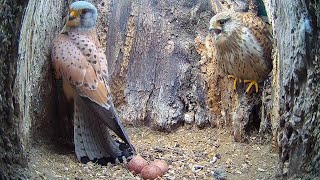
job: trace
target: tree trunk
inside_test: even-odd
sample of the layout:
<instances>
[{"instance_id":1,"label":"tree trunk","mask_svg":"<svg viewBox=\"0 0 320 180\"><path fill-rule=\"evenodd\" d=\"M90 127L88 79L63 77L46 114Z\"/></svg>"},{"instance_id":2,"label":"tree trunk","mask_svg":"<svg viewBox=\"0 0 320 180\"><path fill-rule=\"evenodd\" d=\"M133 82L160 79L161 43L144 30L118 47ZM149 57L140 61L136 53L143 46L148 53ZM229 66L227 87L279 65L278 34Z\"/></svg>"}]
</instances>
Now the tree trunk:
<instances>
[{"instance_id":1,"label":"tree trunk","mask_svg":"<svg viewBox=\"0 0 320 180\"><path fill-rule=\"evenodd\" d=\"M18 44L20 25L22 18L23 12L26 2L24 1L12 1L0 0L0 45L0 83L0 125L1 123L0 132L0 179L5 179L18 173L17 169L21 164L25 165L27 162L24 145L26 138L20 131L21 122L22 120L18 118L19 114L17 100L14 95L13 88L15 84L15 79L17 75L16 69L18 60Z\"/></svg>"},{"instance_id":2,"label":"tree trunk","mask_svg":"<svg viewBox=\"0 0 320 180\"><path fill-rule=\"evenodd\" d=\"M194 40L196 36L200 36L205 37L207 33L207 27L208 21L212 15L210 12L210 6L206 0L192 0L172 1L168 0L160 1L110 1L110 20L108 28L107 43L107 57L109 64L109 71L112 80L111 87L123 120L135 125L140 124L144 124L152 127L156 129L167 130L171 130L183 123L195 124L203 126L211 122L216 126L218 118L222 117L221 112L226 110L220 107L221 96L224 95L218 87L213 87L216 91L210 95L208 92L212 83L219 84L220 82L214 82L208 81L208 72L202 72L198 64L201 58L197 53L194 44ZM214 114L210 114L210 110L214 110ZM214 77L221 79L218 74Z\"/></svg>"},{"instance_id":3,"label":"tree trunk","mask_svg":"<svg viewBox=\"0 0 320 180\"><path fill-rule=\"evenodd\" d=\"M320 97L319 93L320 89L320 65L319 58L320 53L319 44L320 38L319 33L320 15L319 11L320 5L319 1L306 1L302 0L296 1L284 0L282 1L272 0L266 4L273 26L276 53L274 61L273 102L274 114L272 121L275 127L278 127L279 161L279 175L286 175L293 178L313 179L320 176L320 132L319 128L320 124L320 110L319 105Z\"/></svg>"},{"instance_id":4,"label":"tree trunk","mask_svg":"<svg viewBox=\"0 0 320 180\"><path fill-rule=\"evenodd\" d=\"M0 78L3 83L0 89L1 108L0 119L1 123L0 144L1 155L0 164L0 172L4 177L19 178L26 178L25 174L19 167L23 167L27 165L27 153L30 146L30 137L39 137L39 135L52 135L56 119L56 115L55 97L51 67L50 52L51 42L53 38L59 31L63 24L63 15L67 6L66 2L58 1L30 0L29 2L23 1L1 1L1 24L0 29L2 33L1 36L1 65Z\"/></svg>"}]
</instances>

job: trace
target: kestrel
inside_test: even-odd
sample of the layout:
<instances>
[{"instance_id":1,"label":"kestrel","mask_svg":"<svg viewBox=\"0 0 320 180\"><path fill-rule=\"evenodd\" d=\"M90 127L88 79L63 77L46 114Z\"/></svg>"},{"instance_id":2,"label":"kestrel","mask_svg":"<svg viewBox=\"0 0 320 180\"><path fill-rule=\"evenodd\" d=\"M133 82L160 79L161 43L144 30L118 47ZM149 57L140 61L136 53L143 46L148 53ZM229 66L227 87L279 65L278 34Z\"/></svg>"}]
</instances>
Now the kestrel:
<instances>
[{"instance_id":1,"label":"kestrel","mask_svg":"<svg viewBox=\"0 0 320 180\"><path fill-rule=\"evenodd\" d=\"M258 83L265 80L272 69L271 53L272 49L272 41L270 32L266 23L256 15L250 12L244 12L226 11L217 14L211 18L210 23L209 31L213 33L214 42L216 50L216 58L219 65L225 73L231 77L235 78L233 88L236 89L236 82L239 80L249 84L246 90L248 93L253 85L256 87L255 91L258 92Z\"/></svg>"},{"instance_id":2,"label":"kestrel","mask_svg":"<svg viewBox=\"0 0 320 180\"><path fill-rule=\"evenodd\" d=\"M113 104L107 80L108 76L107 61L96 34L95 27L98 14L95 6L88 2L84 1L77 1L70 5L70 13L64 28L64 31L57 35L53 41L52 54L52 59L57 78L63 78L63 89L67 98L74 98L74 136L75 152L78 160L82 162L93 161L100 161L103 157L108 161L113 161L119 157L132 155L135 151L124 128L121 123ZM126 147L125 149L123 143L114 140L109 133L107 127L113 131L124 141Z\"/></svg>"}]
</instances>

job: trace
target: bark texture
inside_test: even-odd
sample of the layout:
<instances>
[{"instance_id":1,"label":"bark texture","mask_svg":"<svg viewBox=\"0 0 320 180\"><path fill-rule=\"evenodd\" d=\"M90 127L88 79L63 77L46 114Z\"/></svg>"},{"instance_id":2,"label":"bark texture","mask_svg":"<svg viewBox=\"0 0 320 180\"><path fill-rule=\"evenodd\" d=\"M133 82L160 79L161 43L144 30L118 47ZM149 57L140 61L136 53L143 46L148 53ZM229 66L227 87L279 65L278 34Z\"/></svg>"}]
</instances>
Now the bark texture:
<instances>
[{"instance_id":1,"label":"bark texture","mask_svg":"<svg viewBox=\"0 0 320 180\"><path fill-rule=\"evenodd\" d=\"M59 31L62 25L62 20L65 4L64 2L54 1L46 1L30 0L25 10L25 14L22 25L19 43L19 61L17 67L17 76L15 86L15 92L16 100L19 105L18 107L20 112L18 118L22 120L22 127L21 127L23 135L27 140L31 137L31 132L36 133L47 132L47 130L52 133L53 128L52 123L55 118L55 98L53 82L53 75L51 69L50 51L51 47L51 42L53 38ZM25 141L26 146L29 141ZM50 10L55 8L55 11Z\"/></svg>"},{"instance_id":2,"label":"bark texture","mask_svg":"<svg viewBox=\"0 0 320 180\"><path fill-rule=\"evenodd\" d=\"M54 89L52 83L52 75L50 59L50 53L51 41L54 36L61 28L63 20L63 12L65 11L66 3L61 1L41 1L36 0L24 1L0 1L1 12L0 16L1 20L0 27L1 47L0 76L2 84L0 87L0 95L1 103L0 107L1 113L0 117L1 125L0 134L1 138L0 143L1 156L0 161L0 176L14 178L27 178L19 167L28 165L26 157L30 145L29 143L32 132L40 134L39 132L53 132L53 128L52 123L55 118L55 112Z\"/></svg>"},{"instance_id":3,"label":"bark texture","mask_svg":"<svg viewBox=\"0 0 320 180\"><path fill-rule=\"evenodd\" d=\"M302 0L296 1L285 0L281 1L271 0L267 5L270 16L272 22L275 41L276 52L274 64L274 79L273 83L274 89L274 94L273 98L275 113L272 119L273 124L278 124L279 165L279 175L285 175L293 179L297 178L310 179L319 177L320 161L320 132L319 128L320 124L319 103L320 97L319 92L320 88L319 43L319 8L320 6L319 1L306 1Z\"/></svg>"},{"instance_id":4,"label":"bark texture","mask_svg":"<svg viewBox=\"0 0 320 180\"><path fill-rule=\"evenodd\" d=\"M27 163L25 153L23 146L23 141L26 140L21 134L20 128L21 120L17 117L19 114L18 105L16 101L16 98L13 93L13 89L17 73L16 70L18 59L18 44L20 25L22 18L23 12L26 2L24 1L12 1L0 0L0 77L0 125L1 123L0 132L0 179L5 179L12 176L19 176L18 168Z\"/></svg>"},{"instance_id":5,"label":"bark texture","mask_svg":"<svg viewBox=\"0 0 320 180\"><path fill-rule=\"evenodd\" d=\"M207 24L211 16L209 12L210 7L207 1L203 0L192 0L172 1L168 0L160 1L151 1L144 0L140 1L110 1L110 13L107 40L107 57L109 64L109 71L112 81L111 85L122 119L135 125L140 124L148 125L156 129L169 130L173 129L183 122L195 123L200 126L207 124L213 118L206 103L208 84L199 72L198 68L196 65L200 59L194 46L194 38L200 33L204 34L207 28Z\"/></svg>"}]
</instances>

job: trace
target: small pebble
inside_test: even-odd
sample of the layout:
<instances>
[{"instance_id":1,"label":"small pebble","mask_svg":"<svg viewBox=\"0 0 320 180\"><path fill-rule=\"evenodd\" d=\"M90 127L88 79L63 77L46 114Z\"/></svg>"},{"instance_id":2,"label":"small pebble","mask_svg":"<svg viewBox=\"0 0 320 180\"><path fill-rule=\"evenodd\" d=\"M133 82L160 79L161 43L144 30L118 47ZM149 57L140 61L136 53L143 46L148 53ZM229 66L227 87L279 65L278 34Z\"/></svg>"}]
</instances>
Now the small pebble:
<instances>
[{"instance_id":1,"label":"small pebble","mask_svg":"<svg viewBox=\"0 0 320 180\"><path fill-rule=\"evenodd\" d=\"M233 164L233 162L229 157L226 162L226 164L231 165L229 164Z\"/></svg>"},{"instance_id":2,"label":"small pebble","mask_svg":"<svg viewBox=\"0 0 320 180\"><path fill-rule=\"evenodd\" d=\"M227 176L227 173L225 169L223 168L218 168L216 169L211 172L215 179L218 180L225 180Z\"/></svg>"},{"instance_id":3,"label":"small pebble","mask_svg":"<svg viewBox=\"0 0 320 180\"><path fill-rule=\"evenodd\" d=\"M221 159L221 154L217 153L215 157L218 157L216 158Z\"/></svg>"},{"instance_id":4,"label":"small pebble","mask_svg":"<svg viewBox=\"0 0 320 180\"><path fill-rule=\"evenodd\" d=\"M202 170L203 170L204 166L198 165L194 165L192 171L196 173Z\"/></svg>"},{"instance_id":5,"label":"small pebble","mask_svg":"<svg viewBox=\"0 0 320 180\"><path fill-rule=\"evenodd\" d=\"M263 168L258 168L258 171L263 172L267 171L263 169L261 169Z\"/></svg>"},{"instance_id":6,"label":"small pebble","mask_svg":"<svg viewBox=\"0 0 320 180\"><path fill-rule=\"evenodd\" d=\"M221 147L220 146L219 142L218 144L217 142L214 146L217 148Z\"/></svg>"},{"instance_id":7,"label":"small pebble","mask_svg":"<svg viewBox=\"0 0 320 180\"><path fill-rule=\"evenodd\" d=\"M210 162L211 164L215 164L218 159L217 157L213 157L211 161Z\"/></svg>"},{"instance_id":8,"label":"small pebble","mask_svg":"<svg viewBox=\"0 0 320 180\"><path fill-rule=\"evenodd\" d=\"M245 163L243 164L242 165L242 171L246 173L249 171L249 165Z\"/></svg>"}]
</instances>

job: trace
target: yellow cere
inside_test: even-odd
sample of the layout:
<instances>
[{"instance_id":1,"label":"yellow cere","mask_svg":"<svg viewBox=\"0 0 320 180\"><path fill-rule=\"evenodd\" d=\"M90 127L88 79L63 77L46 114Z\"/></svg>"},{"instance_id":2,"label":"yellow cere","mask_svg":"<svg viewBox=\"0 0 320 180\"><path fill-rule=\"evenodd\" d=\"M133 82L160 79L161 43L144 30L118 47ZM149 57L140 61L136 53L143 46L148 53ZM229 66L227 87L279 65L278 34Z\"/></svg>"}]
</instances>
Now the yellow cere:
<instances>
[{"instance_id":1,"label":"yellow cere","mask_svg":"<svg viewBox=\"0 0 320 180\"><path fill-rule=\"evenodd\" d=\"M70 12L70 16L73 17L77 17L78 14L77 11L73 10Z\"/></svg>"}]
</instances>

